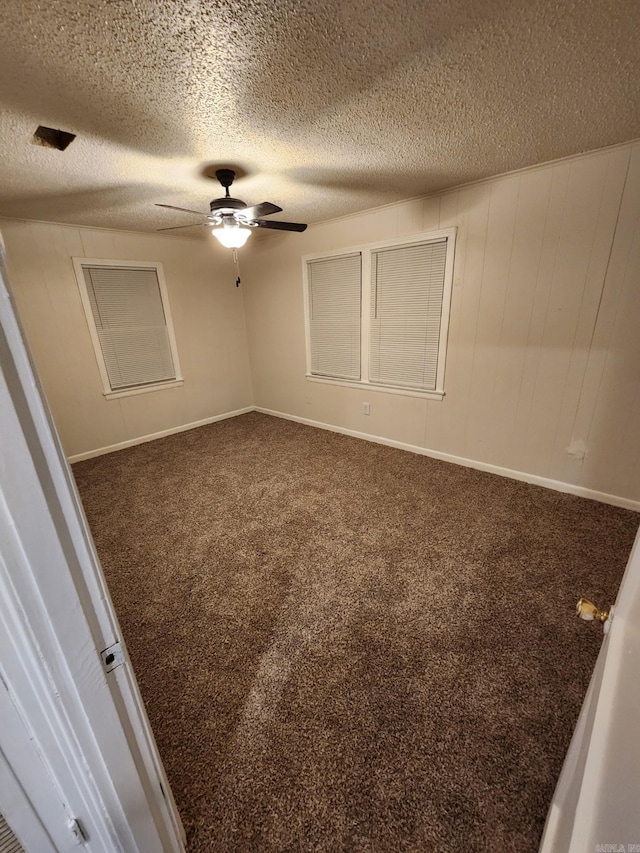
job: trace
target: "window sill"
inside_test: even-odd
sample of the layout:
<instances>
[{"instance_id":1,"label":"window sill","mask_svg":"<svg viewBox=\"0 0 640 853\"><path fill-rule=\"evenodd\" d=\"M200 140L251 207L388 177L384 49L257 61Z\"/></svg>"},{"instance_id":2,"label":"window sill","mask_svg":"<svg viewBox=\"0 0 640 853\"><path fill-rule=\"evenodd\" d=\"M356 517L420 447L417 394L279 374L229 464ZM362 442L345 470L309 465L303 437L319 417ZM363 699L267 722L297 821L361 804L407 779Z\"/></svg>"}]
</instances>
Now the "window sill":
<instances>
[{"instance_id":1,"label":"window sill","mask_svg":"<svg viewBox=\"0 0 640 853\"><path fill-rule=\"evenodd\" d=\"M185 381L181 378L178 379L152 385L143 386L114 391L103 392L103 396L108 400L126 397L163 390L170 388L182 386Z\"/></svg>"},{"instance_id":2,"label":"window sill","mask_svg":"<svg viewBox=\"0 0 640 853\"><path fill-rule=\"evenodd\" d=\"M436 400L441 400L445 397L445 392L436 390L420 390L400 387L379 385L371 382L345 380L334 378L306 374L306 380L313 382L335 385L357 389L385 393Z\"/></svg>"}]
</instances>

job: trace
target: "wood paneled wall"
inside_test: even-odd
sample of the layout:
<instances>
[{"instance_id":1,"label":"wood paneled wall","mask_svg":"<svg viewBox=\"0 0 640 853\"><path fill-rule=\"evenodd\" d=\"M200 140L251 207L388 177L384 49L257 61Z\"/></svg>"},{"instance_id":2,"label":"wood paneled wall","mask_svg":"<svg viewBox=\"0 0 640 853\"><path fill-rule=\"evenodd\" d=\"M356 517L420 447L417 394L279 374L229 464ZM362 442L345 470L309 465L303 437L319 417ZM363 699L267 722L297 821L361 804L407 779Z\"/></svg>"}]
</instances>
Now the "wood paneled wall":
<instances>
[{"instance_id":1,"label":"wood paneled wall","mask_svg":"<svg viewBox=\"0 0 640 853\"><path fill-rule=\"evenodd\" d=\"M252 398L242 294L234 285L235 274L229 253L200 240L29 222L0 220L0 230L5 240L11 285L22 323L67 455L74 456L190 424L251 405ZM155 261L163 264L184 382L182 386L106 401L72 264L71 257L88 257L120 260Z\"/></svg>"},{"instance_id":2,"label":"wood paneled wall","mask_svg":"<svg viewBox=\"0 0 640 853\"><path fill-rule=\"evenodd\" d=\"M230 255L204 241L37 223L0 221L16 303L68 455L75 455L190 424L251 405L489 465L639 502L640 498L640 146L631 143L311 227L303 235L271 234L243 249L243 286L235 289ZM447 226L458 228L444 401L438 401L306 381L301 258L305 254L343 248ZM105 401L71 263L73 256L159 261L164 264L185 386L116 400ZM371 415L362 415L364 401L371 402Z\"/></svg>"},{"instance_id":3,"label":"wood paneled wall","mask_svg":"<svg viewBox=\"0 0 640 853\"><path fill-rule=\"evenodd\" d=\"M445 193L310 227L303 235L276 235L253 247L244 264L245 305L256 406L378 436L462 458L637 501L640 495L640 143L609 149L504 176ZM445 226L456 226L458 231L444 401L436 401L305 381L305 361L301 258L305 254L343 248ZM371 416L362 415L363 401L371 402Z\"/></svg>"}]
</instances>

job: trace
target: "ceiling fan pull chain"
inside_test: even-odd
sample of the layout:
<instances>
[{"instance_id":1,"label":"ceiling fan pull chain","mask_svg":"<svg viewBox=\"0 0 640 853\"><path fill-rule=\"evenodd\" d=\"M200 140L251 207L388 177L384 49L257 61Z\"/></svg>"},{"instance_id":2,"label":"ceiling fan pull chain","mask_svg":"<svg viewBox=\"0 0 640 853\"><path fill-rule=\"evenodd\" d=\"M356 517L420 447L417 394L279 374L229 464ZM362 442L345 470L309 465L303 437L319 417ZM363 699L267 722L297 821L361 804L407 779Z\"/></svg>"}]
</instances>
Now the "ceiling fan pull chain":
<instances>
[{"instance_id":1,"label":"ceiling fan pull chain","mask_svg":"<svg viewBox=\"0 0 640 853\"><path fill-rule=\"evenodd\" d=\"M233 260L236 267L237 277L236 276L235 287L239 287L241 282L240 273L238 254L236 248L232 248L232 254Z\"/></svg>"}]
</instances>

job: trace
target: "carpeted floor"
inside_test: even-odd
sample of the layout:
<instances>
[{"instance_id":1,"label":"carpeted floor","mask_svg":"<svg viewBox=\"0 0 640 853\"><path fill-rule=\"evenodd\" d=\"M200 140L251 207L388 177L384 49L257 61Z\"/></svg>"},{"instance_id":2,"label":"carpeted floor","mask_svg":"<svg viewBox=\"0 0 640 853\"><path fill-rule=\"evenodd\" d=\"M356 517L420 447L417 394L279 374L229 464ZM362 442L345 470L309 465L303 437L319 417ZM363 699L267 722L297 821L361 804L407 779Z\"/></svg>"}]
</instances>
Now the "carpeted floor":
<instances>
[{"instance_id":1,"label":"carpeted floor","mask_svg":"<svg viewBox=\"0 0 640 853\"><path fill-rule=\"evenodd\" d=\"M537 851L546 812L601 642L602 630L574 617L575 602L583 594L603 605L613 602L639 521L638 514L373 444L253 413L74 465L74 471L161 753L188 834L190 851L372 851L518 851Z\"/></svg>"}]
</instances>

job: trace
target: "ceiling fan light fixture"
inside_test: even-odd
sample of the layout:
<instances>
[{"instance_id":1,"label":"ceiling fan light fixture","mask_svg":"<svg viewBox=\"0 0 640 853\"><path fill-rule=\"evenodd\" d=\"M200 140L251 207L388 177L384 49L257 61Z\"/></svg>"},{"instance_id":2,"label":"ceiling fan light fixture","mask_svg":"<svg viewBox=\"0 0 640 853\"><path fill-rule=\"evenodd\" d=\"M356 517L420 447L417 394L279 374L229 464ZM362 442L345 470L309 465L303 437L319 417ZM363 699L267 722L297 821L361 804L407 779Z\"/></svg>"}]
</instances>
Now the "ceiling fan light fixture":
<instances>
[{"instance_id":1,"label":"ceiling fan light fixture","mask_svg":"<svg viewBox=\"0 0 640 853\"><path fill-rule=\"evenodd\" d=\"M251 233L251 229L239 226L233 223L225 223L222 225L216 226L212 228L212 233L225 248L238 248L243 247Z\"/></svg>"}]
</instances>

